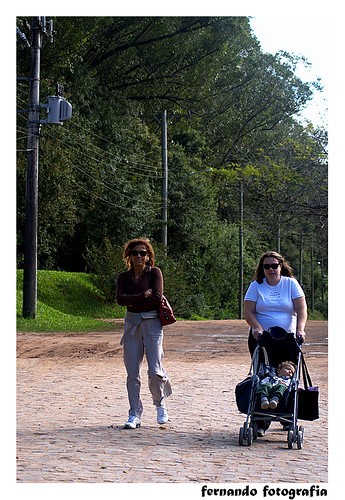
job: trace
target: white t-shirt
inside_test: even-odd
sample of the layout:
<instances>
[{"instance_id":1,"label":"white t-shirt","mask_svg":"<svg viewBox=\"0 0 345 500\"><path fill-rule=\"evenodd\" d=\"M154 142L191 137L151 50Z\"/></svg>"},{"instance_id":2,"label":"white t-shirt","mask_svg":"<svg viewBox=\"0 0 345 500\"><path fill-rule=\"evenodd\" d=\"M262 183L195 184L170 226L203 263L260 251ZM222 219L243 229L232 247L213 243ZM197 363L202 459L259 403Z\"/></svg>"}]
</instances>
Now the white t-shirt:
<instances>
[{"instance_id":1,"label":"white t-shirt","mask_svg":"<svg viewBox=\"0 0 345 500\"><path fill-rule=\"evenodd\" d=\"M268 285L265 277L261 285L256 281L251 282L244 299L244 300L256 302L256 318L264 330L266 330L271 327L278 326L289 332L296 333L297 321L297 316L294 308L293 299L305 296L304 292L297 279L285 276L281 276L279 283L274 286Z\"/></svg>"}]
</instances>

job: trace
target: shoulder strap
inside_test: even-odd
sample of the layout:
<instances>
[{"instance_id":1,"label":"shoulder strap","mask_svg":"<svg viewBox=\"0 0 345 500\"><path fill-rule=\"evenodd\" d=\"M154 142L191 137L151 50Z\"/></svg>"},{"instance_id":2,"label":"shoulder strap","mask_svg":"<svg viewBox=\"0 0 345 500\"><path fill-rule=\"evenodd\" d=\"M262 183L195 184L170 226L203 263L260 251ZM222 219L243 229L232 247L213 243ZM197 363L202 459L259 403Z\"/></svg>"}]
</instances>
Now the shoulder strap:
<instances>
[{"instance_id":1,"label":"shoulder strap","mask_svg":"<svg viewBox=\"0 0 345 500\"><path fill-rule=\"evenodd\" d=\"M302 371L304 387L306 390L308 387L312 387L312 381L308 371L306 363L302 352L301 355Z\"/></svg>"}]
</instances>

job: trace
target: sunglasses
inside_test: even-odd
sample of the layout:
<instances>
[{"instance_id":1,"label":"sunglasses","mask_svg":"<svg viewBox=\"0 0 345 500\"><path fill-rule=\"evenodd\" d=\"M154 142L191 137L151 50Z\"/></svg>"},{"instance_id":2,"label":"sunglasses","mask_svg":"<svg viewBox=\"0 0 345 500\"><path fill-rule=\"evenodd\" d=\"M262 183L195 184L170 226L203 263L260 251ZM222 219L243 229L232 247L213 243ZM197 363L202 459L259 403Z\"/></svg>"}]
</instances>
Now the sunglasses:
<instances>
[{"instance_id":1,"label":"sunglasses","mask_svg":"<svg viewBox=\"0 0 345 500\"><path fill-rule=\"evenodd\" d=\"M131 253L132 256L136 256L140 255L142 257L146 256L148 252L144 250L139 251L135 250L134 249Z\"/></svg>"},{"instance_id":2,"label":"sunglasses","mask_svg":"<svg viewBox=\"0 0 345 500\"><path fill-rule=\"evenodd\" d=\"M266 270L269 270L271 268L274 270L278 268L280 264L278 263L275 263L271 264L263 264L263 268Z\"/></svg>"}]
</instances>

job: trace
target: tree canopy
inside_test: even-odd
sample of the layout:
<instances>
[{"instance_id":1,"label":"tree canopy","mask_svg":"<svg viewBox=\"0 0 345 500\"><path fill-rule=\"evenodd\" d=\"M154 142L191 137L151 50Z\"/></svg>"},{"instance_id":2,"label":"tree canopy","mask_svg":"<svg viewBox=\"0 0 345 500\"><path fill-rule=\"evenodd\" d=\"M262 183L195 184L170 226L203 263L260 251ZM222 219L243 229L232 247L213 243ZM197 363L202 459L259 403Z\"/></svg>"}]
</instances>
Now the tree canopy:
<instances>
[{"instance_id":1,"label":"tree canopy","mask_svg":"<svg viewBox=\"0 0 345 500\"><path fill-rule=\"evenodd\" d=\"M244 283L248 285L260 254L264 251L278 248L296 270L310 300L316 290L318 309L326 314L325 275L327 268L327 131L297 122L294 117L311 99L318 82L303 83L296 75L295 70L300 57L284 52L265 54L251 30L248 17L158 17L53 17L55 32L53 43L44 38L41 53L41 101L54 94L56 83L64 85L64 97L73 105L73 119L62 126L42 125L40 141L38 260L40 269L85 270L113 277L121 268L121 248L126 240L139 235L148 237L155 243L158 264L164 271L166 287L180 314L186 316L237 317L239 288L239 227L244 229ZM17 120L17 208L18 267L23 265L23 249L26 159L26 116L20 113ZM160 245L162 192L160 113L167 109L168 123L168 255ZM17 45L17 76L29 76L30 49ZM28 83L17 81L18 109L27 108ZM18 17L17 24L30 40L30 18ZM244 197L244 217L241 221L239 201L241 189ZM113 298L112 286L108 295Z\"/></svg>"}]
</instances>

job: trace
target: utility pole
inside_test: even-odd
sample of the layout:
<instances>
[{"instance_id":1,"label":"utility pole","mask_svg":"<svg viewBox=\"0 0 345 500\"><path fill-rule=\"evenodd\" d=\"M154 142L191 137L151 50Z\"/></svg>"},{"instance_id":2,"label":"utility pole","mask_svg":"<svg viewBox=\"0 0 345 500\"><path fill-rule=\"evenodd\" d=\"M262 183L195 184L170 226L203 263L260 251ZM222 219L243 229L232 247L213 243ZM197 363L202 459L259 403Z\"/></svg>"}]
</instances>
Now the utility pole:
<instances>
[{"instance_id":1,"label":"utility pole","mask_svg":"<svg viewBox=\"0 0 345 500\"><path fill-rule=\"evenodd\" d=\"M18 112L28 112L27 170L26 181L24 247L24 270L23 293L23 317L36 319L37 315L37 234L38 212L38 181L39 159L39 143L40 127L42 123L61 125L72 118L72 105L62 98L62 87L58 86L57 96L49 96L47 104L40 104L40 55L42 35L47 35L53 43L53 20L46 21L46 16L37 16L32 18L31 32L32 38L31 45L17 27L17 36L21 42L30 47L29 108ZM46 108L47 116L46 120L40 120L40 108ZM27 80L27 76L19 79Z\"/></svg>"},{"instance_id":2,"label":"utility pole","mask_svg":"<svg viewBox=\"0 0 345 500\"><path fill-rule=\"evenodd\" d=\"M167 151L167 111L163 110L161 115L162 143L162 226L161 241L165 249L167 248L167 214L168 192L168 174Z\"/></svg>"},{"instance_id":3,"label":"utility pole","mask_svg":"<svg viewBox=\"0 0 345 500\"><path fill-rule=\"evenodd\" d=\"M30 73L29 106L28 137L27 146L27 166L26 189L25 222L24 272L23 297L23 316L26 318L36 318L37 314L37 226L38 204L38 163L40 126L39 119L39 100L40 78L40 60L41 38L40 17L33 17L31 30L32 30Z\"/></svg>"},{"instance_id":4,"label":"utility pole","mask_svg":"<svg viewBox=\"0 0 345 500\"><path fill-rule=\"evenodd\" d=\"M280 253L281 249L281 244L280 246L281 240L281 214L279 214L278 217L277 228L276 237L276 241L277 253L281 254Z\"/></svg>"},{"instance_id":5,"label":"utility pole","mask_svg":"<svg viewBox=\"0 0 345 500\"><path fill-rule=\"evenodd\" d=\"M243 234L244 216L243 193L243 184L241 181L240 186L240 197L239 201L240 209L239 241L239 306L238 311L239 319L242 319L243 315Z\"/></svg>"},{"instance_id":6,"label":"utility pole","mask_svg":"<svg viewBox=\"0 0 345 500\"><path fill-rule=\"evenodd\" d=\"M167 110L162 110L160 120L155 116L155 118L161 126L161 136L162 158L162 223L161 242L165 249L166 252L167 248L167 217L168 195L168 170L167 147L167 127L168 123L167 118ZM175 117L190 117L190 112L186 115L176 115L174 112L171 118L170 117L169 124Z\"/></svg>"},{"instance_id":7,"label":"utility pole","mask_svg":"<svg viewBox=\"0 0 345 500\"><path fill-rule=\"evenodd\" d=\"M303 234L301 234L300 237L300 243L299 262L299 282L301 285L302 287L303 279Z\"/></svg>"},{"instance_id":8,"label":"utility pole","mask_svg":"<svg viewBox=\"0 0 345 500\"><path fill-rule=\"evenodd\" d=\"M314 312L314 255L313 238L311 241L311 311Z\"/></svg>"}]
</instances>

